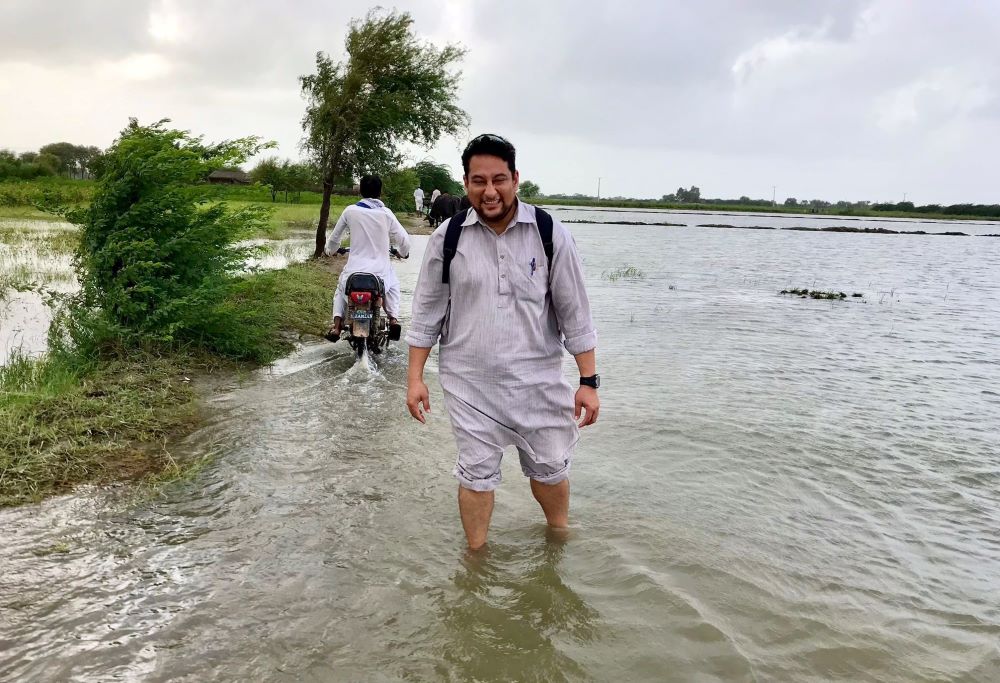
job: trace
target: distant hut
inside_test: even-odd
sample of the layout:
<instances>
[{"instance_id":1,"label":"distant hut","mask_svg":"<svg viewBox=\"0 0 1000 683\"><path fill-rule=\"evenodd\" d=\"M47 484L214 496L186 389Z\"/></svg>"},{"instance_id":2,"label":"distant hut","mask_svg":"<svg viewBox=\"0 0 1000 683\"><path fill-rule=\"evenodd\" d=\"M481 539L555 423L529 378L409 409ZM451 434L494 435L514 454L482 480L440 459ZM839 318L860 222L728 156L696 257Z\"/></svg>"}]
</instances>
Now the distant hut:
<instances>
[{"instance_id":1,"label":"distant hut","mask_svg":"<svg viewBox=\"0 0 1000 683\"><path fill-rule=\"evenodd\" d=\"M248 174L240 170L215 170L210 173L207 179L209 183L214 184L241 185L248 185L252 182Z\"/></svg>"}]
</instances>

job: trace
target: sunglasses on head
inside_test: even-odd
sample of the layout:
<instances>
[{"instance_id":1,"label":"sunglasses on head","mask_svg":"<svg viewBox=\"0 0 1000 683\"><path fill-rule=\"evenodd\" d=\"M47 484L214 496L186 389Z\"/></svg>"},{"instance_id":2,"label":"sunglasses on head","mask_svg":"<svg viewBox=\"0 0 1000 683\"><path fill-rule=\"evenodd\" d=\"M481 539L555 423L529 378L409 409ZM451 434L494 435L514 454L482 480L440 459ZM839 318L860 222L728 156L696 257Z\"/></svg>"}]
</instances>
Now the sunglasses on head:
<instances>
[{"instance_id":1,"label":"sunglasses on head","mask_svg":"<svg viewBox=\"0 0 1000 683\"><path fill-rule=\"evenodd\" d=\"M466 148L467 149L480 142L485 141L490 141L499 143L506 146L513 146L510 142L501 136L489 133L479 135L471 140L468 144Z\"/></svg>"}]
</instances>

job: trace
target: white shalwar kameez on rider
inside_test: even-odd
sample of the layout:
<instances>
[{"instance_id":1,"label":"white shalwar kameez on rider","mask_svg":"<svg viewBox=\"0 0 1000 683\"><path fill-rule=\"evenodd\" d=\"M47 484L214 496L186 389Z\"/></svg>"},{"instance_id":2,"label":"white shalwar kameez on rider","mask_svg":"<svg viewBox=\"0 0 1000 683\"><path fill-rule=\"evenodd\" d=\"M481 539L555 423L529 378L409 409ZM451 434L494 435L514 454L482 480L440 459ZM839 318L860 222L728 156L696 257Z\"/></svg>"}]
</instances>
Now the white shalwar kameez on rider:
<instances>
[{"instance_id":1,"label":"white shalwar kameez on rider","mask_svg":"<svg viewBox=\"0 0 1000 683\"><path fill-rule=\"evenodd\" d=\"M333 306L333 316L343 318L346 304L345 287L348 277L355 272L371 273L382 278L386 289L384 306L389 317L398 318L400 297L399 282L390 262L390 240L395 243L397 250L402 257L408 257L410 248L410 237L390 209L377 199L364 199L355 205L346 207L328 238L325 249L329 255L337 251L345 231L350 229L350 250L347 262L340 275Z\"/></svg>"},{"instance_id":2,"label":"white shalwar kameez on rider","mask_svg":"<svg viewBox=\"0 0 1000 683\"><path fill-rule=\"evenodd\" d=\"M524 474L548 485L566 478L579 433L574 418L574 391L563 376L562 366L565 350L574 355L595 349L597 337L584 284L582 265L571 233L558 220L553 220L553 258L549 265L536 224L534 206L520 202L515 217L501 235L483 223L474 209L468 211L454 258L450 265L450 285L442 283L443 247L447 221L430 236L413 299L412 319L405 340L413 347L430 348L440 340L439 375L459 452L454 474L463 487L481 491L492 490L500 483L500 461L504 447L517 446Z\"/></svg>"}]
</instances>

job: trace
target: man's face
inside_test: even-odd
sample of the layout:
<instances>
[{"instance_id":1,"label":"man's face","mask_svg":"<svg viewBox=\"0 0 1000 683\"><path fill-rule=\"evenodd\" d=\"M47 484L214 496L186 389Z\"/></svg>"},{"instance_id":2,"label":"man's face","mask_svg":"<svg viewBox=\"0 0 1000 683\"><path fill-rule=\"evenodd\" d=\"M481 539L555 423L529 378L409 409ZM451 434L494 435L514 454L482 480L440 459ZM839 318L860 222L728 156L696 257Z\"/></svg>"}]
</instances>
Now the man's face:
<instances>
[{"instance_id":1,"label":"man's face","mask_svg":"<svg viewBox=\"0 0 1000 683\"><path fill-rule=\"evenodd\" d=\"M513 212L519 179L519 175L516 171L512 174L504 160L498 157L484 154L472 156L469 161L469 170L464 179L465 188L472 206L484 221L494 223L509 219Z\"/></svg>"}]
</instances>

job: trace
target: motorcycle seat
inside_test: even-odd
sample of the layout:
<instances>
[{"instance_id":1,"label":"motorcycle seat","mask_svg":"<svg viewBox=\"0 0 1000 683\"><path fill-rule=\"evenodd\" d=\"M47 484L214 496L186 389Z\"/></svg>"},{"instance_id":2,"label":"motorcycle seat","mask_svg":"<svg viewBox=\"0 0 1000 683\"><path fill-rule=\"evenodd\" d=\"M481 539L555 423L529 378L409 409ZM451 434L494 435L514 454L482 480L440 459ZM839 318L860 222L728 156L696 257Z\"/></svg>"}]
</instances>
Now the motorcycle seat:
<instances>
[{"instance_id":1,"label":"motorcycle seat","mask_svg":"<svg viewBox=\"0 0 1000 683\"><path fill-rule=\"evenodd\" d=\"M371 273L357 272L350 275L346 284L346 292L349 293L355 291L367 291L380 296L384 296L385 292L385 287L383 279Z\"/></svg>"}]
</instances>

